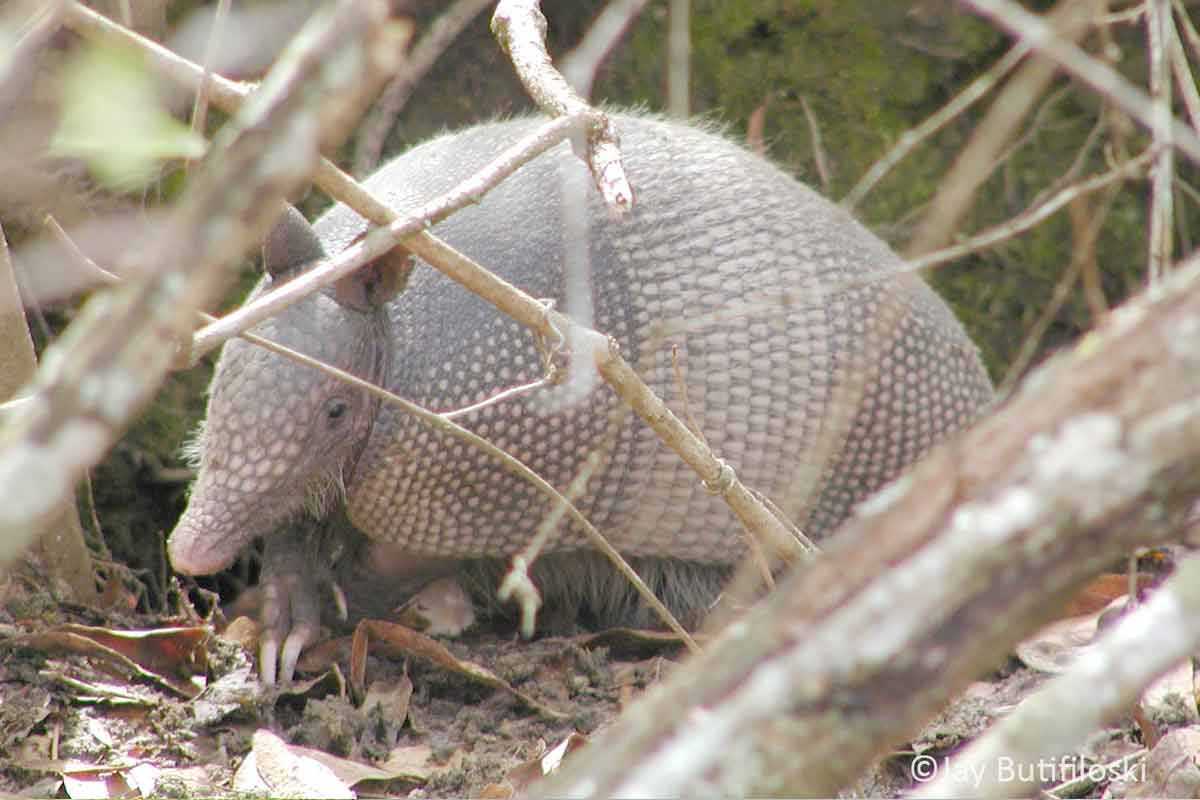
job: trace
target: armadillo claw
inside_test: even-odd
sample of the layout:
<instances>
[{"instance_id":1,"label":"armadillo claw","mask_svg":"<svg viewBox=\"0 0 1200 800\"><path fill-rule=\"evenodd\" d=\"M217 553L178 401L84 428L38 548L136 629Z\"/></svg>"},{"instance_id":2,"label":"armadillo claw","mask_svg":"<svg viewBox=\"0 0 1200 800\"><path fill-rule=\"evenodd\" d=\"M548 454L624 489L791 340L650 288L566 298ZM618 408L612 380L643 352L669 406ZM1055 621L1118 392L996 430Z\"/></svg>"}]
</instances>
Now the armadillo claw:
<instances>
[{"instance_id":1,"label":"armadillo claw","mask_svg":"<svg viewBox=\"0 0 1200 800\"><path fill-rule=\"evenodd\" d=\"M289 631L281 649L278 631L266 631L260 641L259 656L261 679L264 685L276 685L278 673L278 683L288 683L293 679L296 665L303 650L313 639L317 630L314 626L304 625Z\"/></svg>"},{"instance_id":2,"label":"armadillo claw","mask_svg":"<svg viewBox=\"0 0 1200 800\"><path fill-rule=\"evenodd\" d=\"M259 657L260 679L265 686L272 686L276 684L276 670L278 655L278 640L270 636L264 631L259 643Z\"/></svg>"},{"instance_id":3,"label":"armadillo claw","mask_svg":"<svg viewBox=\"0 0 1200 800\"><path fill-rule=\"evenodd\" d=\"M280 656L280 674L283 682L287 682L292 680L297 662L303 649L315 636L316 629L308 626L294 628L285 641Z\"/></svg>"},{"instance_id":4,"label":"armadillo claw","mask_svg":"<svg viewBox=\"0 0 1200 800\"><path fill-rule=\"evenodd\" d=\"M260 678L265 685L292 681L297 662L304 647L314 640L320 628L321 614L318 588L328 578L320 568L306 562L304 546L298 535L282 535L279 542L268 540L260 580L263 599L261 613L262 631L259 650Z\"/></svg>"},{"instance_id":5,"label":"armadillo claw","mask_svg":"<svg viewBox=\"0 0 1200 800\"><path fill-rule=\"evenodd\" d=\"M297 591L293 586L291 591L264 591L263 614L263 633L258 646L258 672L265 685L275 685L277 665L279 681L285 683L293 679L297 662L306 645L316 638L320 627L320 611L314 591Z\"/></svg>"}]
</instances>

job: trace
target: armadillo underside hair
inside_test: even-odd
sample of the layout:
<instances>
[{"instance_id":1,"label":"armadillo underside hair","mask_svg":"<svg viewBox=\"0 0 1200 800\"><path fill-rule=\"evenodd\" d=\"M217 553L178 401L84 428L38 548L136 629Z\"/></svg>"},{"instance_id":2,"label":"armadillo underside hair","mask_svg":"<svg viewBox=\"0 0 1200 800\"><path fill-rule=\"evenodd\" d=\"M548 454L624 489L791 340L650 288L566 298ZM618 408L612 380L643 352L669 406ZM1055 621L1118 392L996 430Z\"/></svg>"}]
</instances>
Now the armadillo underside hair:
<instances>
[{"instance_id":1,"label":"armadillo underside hair","mask_svg":"<svg viewBox=\"0 0 1200 800\"><path fill-rule=\"evenodd\" d=\"M343 465L339 463L325 471L307 485L303 505L305 512L317 520L326 516L333 508L346 502L345 471Z\"/></svg>"},{"instance_id":2,"label":"armadillo underside hair","mask_svg":"<svg viewBox=\"0 0 1200 800\"><path fill-rule=\"evenodd\" d=\"M206 430L206 420L202 418L180 446L179 453L182 460L193 470L199 469L204 448L204 441Z\"/></svg>"}]
</instances>

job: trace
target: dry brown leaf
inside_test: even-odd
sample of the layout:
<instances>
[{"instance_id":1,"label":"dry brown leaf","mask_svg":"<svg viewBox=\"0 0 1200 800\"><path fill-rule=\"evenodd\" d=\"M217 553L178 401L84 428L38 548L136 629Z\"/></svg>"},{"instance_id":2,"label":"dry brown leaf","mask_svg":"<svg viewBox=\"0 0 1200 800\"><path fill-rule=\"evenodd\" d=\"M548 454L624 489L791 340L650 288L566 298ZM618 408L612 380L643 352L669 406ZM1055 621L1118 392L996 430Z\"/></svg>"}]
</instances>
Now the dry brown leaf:
<instances>
[{"instance_id":1,"label":"dry brown leaf","mask_svg":"<svg viewBox=\"0 0 1200 800\"><path fill-rule=\"evenodd\" d=\"M1189 661L1185 661L1159 678L1142 693L1141 704L1147 714L1156 719L1168 719L1180 721L1192 725L1200 725L1200 712L1198 712L1193 680L1193 664Z\"/></svg>"},{"instance_id":2,"label":"dry brown leaf","mask_svg":"<svg viewBox=\"0 0 1200 800\"><path fill-rule=\"evenodd\" d=\"M298 757L311 759L322 764L346 786L351 787L360 782L368 780L386 781L401 778L407 779L408 776L386 768L334 755L324 751L296 745L287 745L289 752Z\"/></svg>"},{"instance_id":3,"label":"dry brown leaf","mask_svg":"<svg viewBox=\"0 0 1200 800\"><path fill-rule=\"evenodd\" d=\"M1132 777L1126 797L1148 798L1155 797L1200 797L1200 729L1194 726L1175 730L1164 736L1147 755L1144 763L1131 767L1128 771Z\"/></svg>"},{"instance_id":4,"label":"dry brown leaf","mask_svg":"<svg viewBox=\"0 0 1200 800\"><path fill-rule=\"evenodd\" d=\"M386 736L383 740L389 748L395 746L398 739L400 730L407 718L414 686L406 673L397 680L373 682L367 690L361 709L374 723L383 727Z\"/></svg>"},{"instance_id":5,"label":"dry brown leaf","mask_svg":"<svg viewBox=\"0 0 1200 800\"><path fill-rule=\"evenodd\" d=\"M65 624L58 629L89 638L122 654L146 670L160 674L185 676L206 671L207 652L203 647L211 631L202 626L174 627L126 631L81 625Z\"/></svg>"},{"instance_id":6,"label":"dry brown leaf","mask_svg":"<svg viewBox=\"0 0 1200 800\"><path fill-rule=\"evenodd\" d=\"M342 782L326 764L307 753L298 754L276 735L261 728L252 736L252 750L246 757L234 777L234 789L248 792L264 792L273 797L303 798L308 797L354 798L355 794Z\"/></svg>"},{"instance_id":7,"label":"dry brown leaf","mask_svg":"<svg viewBox=\"0 0 1200 800\"><path fill-rule=\"evenodd\" d=\"M1087 615L1105 609L1116 599L1126 596L1129 588L1129 576L1125 574L1107 573L1096 577L1083 586L1066 604L1061 615L1062 619ZM1138 590L1142 591L1150 587L1155 579L1153 575L1139 574L1138 579Z\"/></svg>"},{"instance_id":8,"label":"dry brown leaf","mask_svg":"<svg viewBox=\"0 0 1200 800\"><path fill-rule=\"evenodd\" d=\"M433 748L427 745L410 745L396 747L391 750L388 757L379 767L393 777L423 783L429 780L432 775L444 767L435 763L433 759Z\"/></svg>"},{"instance_id":9,"label":"dry brown leaf","mask_svg":"<svg viewBox=\"0 0 1200 800\"><path fill-rule=\"evenodd\" d=\"M483 787L477 796L482 800L507 800L515 795L514 789L510 785L492 783Z\"/></svg>"},{"instance_id":10,"label":"dry brown leaf","mask_svg":"<svg viewBox=\"0 0 1200 800\"><path fill-rule=\"evenodd\" d=\"M131 796L135 790L125 779L124 774L109 772L96 772L63 775L63 786L68 796L74 800L107 800L107 798L121 798Z\"/></svg>"},{"instance_id":11,"label":"dry brown leaf","mask_svg":"<svg viewBox=\"0 0 1200 800\"><path fill-rule=\"evenodd\" d=\"M13 637L0 642L0 646L23 648L45 653L67 652L99 659L115 667L124 675L133 675L153 681L190 699L203 692L205 671L202 667L207 657L204 645L209 632L203 627L158 629L145 631L118 631L66 623L50 630Z\"/></svg>"},{"instance_id":12,"label":"dry brown leaf","mask_svg":"<svg viewBox=\"0 0 1200 800\"><path fill-rule=\"evenodd\" d=\"M1045 626L1033 636L1016 646L1017 657L1030 668L1046 673L1057 674L1064 672L1076 658L1089 650L1096 635L1099 619L1102 613L1098 611L1087 615L1060 620Z\"/></svg>"},{"instance_id":13,"label":"dry brown leaf","mask_svg":"<svg viewBox=\"0 0 1200 800\"><path fill-rule=\"evenodd\" d=\"M524 792L535 781L557 770L565 758L571 753L588 743L588 738L574 731L553 748L528 761L514 767L506 773L505 782L517 794Z\"/></svg>"},{"instance_id":14,"label":"dry brown leaf","mask_svg":"<svg viewBox=\"0 0 1200 800\"><path fill-rule=\"evenodd\" d=\"M338 636L323 640L305 649L297 662L297 671L302 673L309 674L324 672L329 670L340 661L349 656L352 643L352 636Z\"/></svg>"},{"instance_id":15,"label":"dry brown leaf","mask_svg":"<svg viewBox=\"0 0 1200 800\"><path fill-rule=\"evenodd\" d=\"M238 616L225 629L218 634L221 639L238 644L249 653L253 653L257 651L261 630L258 622L249 616Z\"/></svg>"},{"instance_id":16,"label":"dry brown leaf","mask_svg":"<svg viewBox=\"0 0 1200 800\"><path fill-rule=\"evenodd\" d=\"M336 662L326 670L310 678L295 680L288 684L279 687L280 694L294 696L300 696L312 699L318 699L330 696L345 698L347 694L346 680Z\"/></svg>"},{"instance_id":17,"label":"dry brown leaf","mask_svg":"<svg viewBox=\"0 0 1200 800\"><path fill-rule=\"evenodd\" d=\"M444 646L427 636L400 625L377 620L363 620L357 626L354 634L355 642L353 649L357 650L361 639L365 649L367 639L379 643L396 655L413 655L487 686L505 691L511 694L536 713L551 719L560 720L565 718L564 714L549 707L518 690L486 668L478 664L458 659Z\"/></svg>"},{"instance_id":18,"label":"dry brown leaf","mask_svg":"<svg viewBox=\"0 0 1200 800\"><path fill-rule=\"evenodd\" d=\"M119 758L101 765L72 760L62 764L60 768L64 789L73 800L82 800L87 799L102 800L106 798L132 796L135 790L126 777L128 772L137 762Z\"/></svg>"}]
</instances>

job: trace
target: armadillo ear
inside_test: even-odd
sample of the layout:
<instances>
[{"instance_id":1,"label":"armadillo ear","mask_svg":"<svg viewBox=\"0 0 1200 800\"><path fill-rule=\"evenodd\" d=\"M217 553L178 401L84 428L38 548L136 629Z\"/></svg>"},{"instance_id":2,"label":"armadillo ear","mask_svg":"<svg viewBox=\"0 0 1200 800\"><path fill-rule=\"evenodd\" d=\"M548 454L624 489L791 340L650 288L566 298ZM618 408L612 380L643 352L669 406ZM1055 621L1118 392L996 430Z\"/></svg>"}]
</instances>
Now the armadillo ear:
<instances>
[{"instance_id":1,"label":"armadillo ear","mask_svg":"<svg viewBox=\"0 0 1200 800\"><path fill-rule=\"evenodd\" d=\"M297 209L289 204L285 204L283 212L267 235L263 248L263 259L264 269L272 276L277 278L286 275L299 267L325 257L324 249L312 226Z\"/></svg>"},{"instance_id":2,"label":"armadillo ear","mask_svg":"<svg viewBox=\"0 0 1200 800\"><path fill-rule=\"evenodd\" d=\"M406 285L414 265L413 257L403 246L397 246L334 284L334 296L341 305L363 312L375 310L402 292Z\"/></svg>"}]
</instances>

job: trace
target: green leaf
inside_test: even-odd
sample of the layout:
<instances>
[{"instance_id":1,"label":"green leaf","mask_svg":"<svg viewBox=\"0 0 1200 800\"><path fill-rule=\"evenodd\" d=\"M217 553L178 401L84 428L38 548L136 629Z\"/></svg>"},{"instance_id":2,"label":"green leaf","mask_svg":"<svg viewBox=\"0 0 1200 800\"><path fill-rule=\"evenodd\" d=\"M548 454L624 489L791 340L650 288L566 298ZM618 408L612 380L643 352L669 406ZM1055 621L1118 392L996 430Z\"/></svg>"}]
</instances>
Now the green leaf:
<instances>
[{"instance_id":1,"label":"green leaf","mask_svg":"<svg viewBox=\"0 0 1200 800\"><path fill-rule=\"evenodd\" d=\"M96 45L86 49L65 65L61 77L62 114L60 124L51 144L51 152L57 155L77 157L86 161L98 180L116 189L129 190L143 186L156 176L160 161L176 158L197 158L205 152L205 140L167 112L164 107L153 77L135 54L112 46Z\"/></svg>"}]
</instances>

